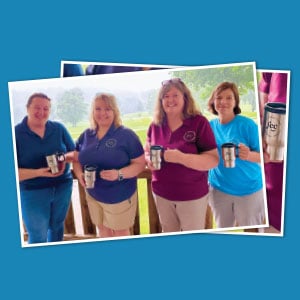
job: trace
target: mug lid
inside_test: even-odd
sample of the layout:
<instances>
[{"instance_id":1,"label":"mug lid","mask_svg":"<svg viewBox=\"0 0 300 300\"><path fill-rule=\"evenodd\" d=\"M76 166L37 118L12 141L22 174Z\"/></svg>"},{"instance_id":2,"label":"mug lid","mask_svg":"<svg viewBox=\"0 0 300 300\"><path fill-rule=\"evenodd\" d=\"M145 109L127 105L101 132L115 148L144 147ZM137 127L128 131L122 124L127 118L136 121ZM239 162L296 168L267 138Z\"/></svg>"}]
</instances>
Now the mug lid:
<instances>
[{"instance_id":1,"label":"mug lid","mask_svg":"<svg viewBox=\"0 0 300 300\"><path fill-rule=\"evenodd\" d=\"M271 103L266 103L265 106L265 110L269 112L281 114L285 114L286 112L286 105L285 103L277 102L269 102Z\"/></svg>"},{"instance_id":2,"label":"mug lid","mask_svg":"<svg viewBox=\"0 0 300 300\"><path fill-rule=\"evenodd\" d=\"M161 150L164 148L162 146L158 145L151 145L150 149L153 150Z\"/></svg>"},{"instance_id":3,"label":"mug lid","mask_svg":"<svg viewBox=\"0 0 300 300\"><path fill-rule=\"evenodd\" d=\"M230 142L222 144L221 148L222 146L222 148L227 147L235 147L235 145L236 144Z\"/></svg>"},{"instance_id":4,"label":"mug lid","mask_svg":"<svg viewBox=\"0 0 300 300\"><path fill-rule=\"evenodd\" d=\"M85 164L84 169L89 171L93 171L97 169L97 167L93 165L86 165Z\"/></svg>"}]
</instances>

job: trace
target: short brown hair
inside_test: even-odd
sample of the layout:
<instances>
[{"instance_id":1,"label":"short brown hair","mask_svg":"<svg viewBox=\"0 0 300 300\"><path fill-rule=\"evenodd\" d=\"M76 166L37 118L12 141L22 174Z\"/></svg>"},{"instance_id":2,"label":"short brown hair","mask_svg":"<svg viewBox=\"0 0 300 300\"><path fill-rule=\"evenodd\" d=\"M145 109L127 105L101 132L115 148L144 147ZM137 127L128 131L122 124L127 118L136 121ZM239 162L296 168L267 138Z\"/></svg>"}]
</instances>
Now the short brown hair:
<instances>
[{"instance_id":1,"label":"short brown hair","mask_svg":"<svg viewBox=\"0 0 300 300\"><path fill-rule=\"evenodd\" d=\"M42 93L35 93L31 95L28 99L26 106L28 108L31 104L34 98L42 98L46 99L50 102L51 100L46 94Z\"/></svg>"},{"instance_id":2,"label":"short brown hair","mask_svg":"<svg viewBox=\"0 0 300 300\"><path fill-rule=\"evenodd\" d=\"M235 100L235 104L236 104L233 110L234 114L236 115L241 113L241 109L239 105L240 103L240 99L238 89L236 84L232 82L222 82L214 89L208 101L208 110L213 113L213 114L218 115L218 113L215 108L214 103L215 98L222 92L227 89L231 89L234 95Z\"/></svg>"}]
</instances>

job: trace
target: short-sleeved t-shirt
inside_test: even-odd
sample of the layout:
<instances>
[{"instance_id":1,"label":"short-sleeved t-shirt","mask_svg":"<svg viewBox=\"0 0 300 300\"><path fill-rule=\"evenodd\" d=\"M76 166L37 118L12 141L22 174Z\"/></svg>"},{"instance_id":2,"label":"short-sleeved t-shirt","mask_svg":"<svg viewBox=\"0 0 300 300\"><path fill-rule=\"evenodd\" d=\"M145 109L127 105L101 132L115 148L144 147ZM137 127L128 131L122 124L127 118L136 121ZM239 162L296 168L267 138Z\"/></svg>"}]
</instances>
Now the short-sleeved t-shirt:
<instances>
[{"instance_id":1,"label":"short-sleeved t-shirt","mask_svg":"<svg viewBox=\"0 0 300 300\"><path fill-rule=\"evenodd\" d=\"M61 123L47 120L44 137L42 138L31 130L27 124L28 117L25 117L22 122L15 126L16 151L17 153L18 168L38 169L39 168L47 167L46 156L54 154L57 152L61 152L66 153L74 150L75 147L74 142L67 130ZM22 181L20 184L20 189L36 189L54 186L66 180L71 180L72 176L69 163L67 163L64 173L61 176L53 178L47 177L39 177Z\"/></svg>"},{"instance_id":2,"label":"short-sleeved t-shirt","mask_svg":"<svg viewBox=\"0 0 300 300\"><path fill-rule=\"evenodd\" d=\"M166 122L159 126L152 123L148 129L147 138L147 142L151 145L159 145L166 149L178 149L184 153L199 154L216 148L216 144L214 136L208 121L203 115L197 115L184 120L182 126L173 132L170 129ZM178 163L170 163L163 160L161 164L161 169L153 171L152 176L152 190L158 195L172 201L182 201L199 199L208 193L208 171L198 171L184 166Z\"/></svg>"},{"instance_id":3,"label":"short-sleeved t-shirt","mask_svg":"<svg viewBox=\"0 0 300 300\"><path fill-rule=\"evenodd\" d=\"M117 129L113 124L103 138L99 140L96 131L91 129L87 129L81 134L76 143L76 149L79 153L79 161L82 166L89 165L94 165L96 168L96 179L94 189L87 189L87 191L92 197L101 202L108 203L117 203L129 198L135 191L137 187L137 177L125 179L121 181L108 181L100 178L99 172L103 170L120 169L129 165L132 159L134 159L144 154L143 147L137 135L130 129L123 126L117 127Z\"/></svg>"},{"instance_id":4,"label":"short-sleeved t-shirt","mask_svg":"<svg viewBox=\"0 0 300 300\"><path fill-rule=\"evenodd\" d=\"M222 144L230 142L234 143L236 145L242 143L249 147L251 151L260 152L258 125L251 119L243 116L237 115L232 121L226 124L221 124L218 118L211 120L210 123L216 138L220 160L218 167L214 168L209 171L209 183L215 188L225 193L238 196L249 195L256 192L262 188L262 173L260 164L258 163L242 160L237 157L234 168L227 168L223 166L223 161L221 151Z\"/></svg>"}]
</instances>

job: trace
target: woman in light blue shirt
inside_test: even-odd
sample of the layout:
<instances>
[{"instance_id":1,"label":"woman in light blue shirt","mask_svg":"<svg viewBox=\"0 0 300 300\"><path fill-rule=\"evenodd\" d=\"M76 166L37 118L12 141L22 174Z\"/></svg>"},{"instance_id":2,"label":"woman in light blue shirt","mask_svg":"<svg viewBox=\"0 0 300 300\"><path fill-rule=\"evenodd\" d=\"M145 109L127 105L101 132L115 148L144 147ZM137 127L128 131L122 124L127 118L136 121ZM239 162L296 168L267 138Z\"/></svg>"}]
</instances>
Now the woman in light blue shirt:
<instances>
[{"instance_id":1,"label":"woman in light blue shirt","mask_svg":"<svg viewBox=\"0 0 300 300\"><path fill-rule=\"evenodd\" d=\"M260 161L259 131L255 122L251 119L247 117L239 115L241 112L239 105L240 100L237 87L234 83L228 82L223 82L215 88L208 102L209 110L219 117L210 121L211 126L216 138L220 160L217 167L209 171L209 181L211 189L210 205L213 211L216 223L218 228L241 226L254 226L263 224L264 220L264 206L262 176ZM230 167L226 167L222 155L222 145L230 142L237 151L234 166Z\"/></svg>"}]
</instances>

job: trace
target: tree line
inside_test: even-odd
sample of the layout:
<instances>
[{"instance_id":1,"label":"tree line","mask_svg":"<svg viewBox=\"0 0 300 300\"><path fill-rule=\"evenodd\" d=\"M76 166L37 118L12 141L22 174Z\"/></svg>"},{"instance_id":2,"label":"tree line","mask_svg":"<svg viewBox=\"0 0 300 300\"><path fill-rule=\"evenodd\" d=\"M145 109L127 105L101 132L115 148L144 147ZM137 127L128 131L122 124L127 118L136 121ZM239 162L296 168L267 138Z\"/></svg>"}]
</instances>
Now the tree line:
<instances>
[{"instance_id":1,"label":"tree line","mask_svg":"<svg viewBox=\"0 0 300 300\"><path fill-rule=\"evenodd\" d=\"M171 77L180 77L191 90L194 97L202 110L206 108L208 98L216 85L224 81L231 81L237 84L242 101L252 105L252 110L255 110L256 107L254 91L254 82L252 66L233 66L231 67L204 69L181 71L174 71L170 70ZM60 93L57 98L55 110L54 114L56 118L75 127L81 121L87 121L89 112L91 100L90 92L87 100L87 93L80 88L74 88ZM133 91L116 91L115 95L117 99L121 114L140 112L147 112L152 115L159 87L156 89L151 89L137 92Z\"/></svg>"}]
</instances>

